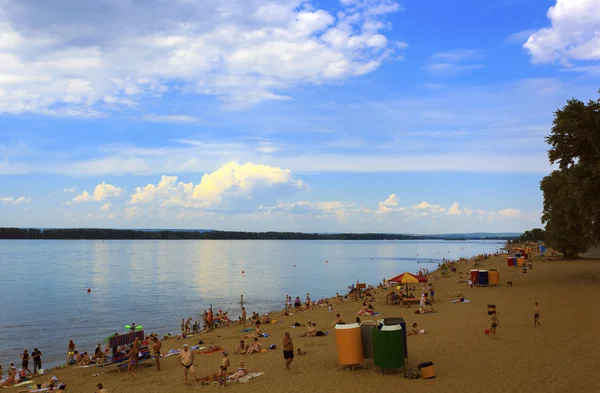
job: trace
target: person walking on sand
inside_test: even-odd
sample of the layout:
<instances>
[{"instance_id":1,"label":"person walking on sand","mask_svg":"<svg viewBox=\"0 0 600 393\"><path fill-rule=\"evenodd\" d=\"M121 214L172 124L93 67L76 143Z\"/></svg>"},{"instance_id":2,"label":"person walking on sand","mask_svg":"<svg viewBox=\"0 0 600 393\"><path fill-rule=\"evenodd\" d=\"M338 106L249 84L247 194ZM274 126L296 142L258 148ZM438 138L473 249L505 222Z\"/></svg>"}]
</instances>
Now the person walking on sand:
<instances>
[{"instance_id":1,"label":"person walking on sand","mask_svg":"<svg viewBox=\"0 0 600 393\"><path fill-rule=\"evenodd\" d=\"M496 311L492 311L492 315L491 319L492 325L491 323L490 334L491 332L494 336L494 338L497 338L497 334L496 330L498 326L499 328L499 321L496 315Z\"/></svg>"},{"instance_id":2,"label":"person walking on sand","mask_svg":"<svg viewBox=\"0 0 600 393\"><path fill-rule=\"evenodd\" d=\"M294 349L292 340L291 336L289 332L286 332L283 341L283 354L285 361L286 368L289 372L290 369L290 365L292 362L294 358Z\"/></svg>"},{"instance_id":3,"label":"person walking on sand","mask_svg":"<svg viewBox=\"0 0 600 393\"><path fill-rule=\"evenodd\" d=\"M246 328L246 325L247 315L245 307L242 307L242 314L241 318L244 329Z\"/></svg>"},{"instance_id":4,"label":"person walking on sand","mask_svg":"<svg viewBox=\"0 0 600 393\"><path fill-rule=\"evenodd\" d=\"M157 372L161 371L160 370L160 362L161 352L162 342L155 336L153 339L154 343L152 347L154 353Z\"/></svg>"},{"instance_id":5,"label":"person walking on sand","mask_svg":"<svg viewBox=\"0 0 600 393\"><path fill-rule=\"evenodd\" d=\"M470 290L473 290L473 280L470 278L468 281L468 283Z\"/></svg>"},{"instance_id":6,"label":"person walking on sand","mask_svg":"<svg viewBox=\"0 0 600 393\"><path fill-rule=\"evenodd\" d=\"M222 386L224 387L226 386L227 374L227 370L230 364L227 351L224 351L222 360L219 371L219 376L222 382Z\"/></svg>"},{"instance_id":7,"label":"person walking on sand","mask_svg":"<svg viewBox=\"0 0 600 393\"><path fill-rule=\"evenodd\" d=\"M535 303L534 320L534 328L537 328L537 326L541 327L541 324L539 320L540 318L540 310L538 302Z\"/></svg>"},{"instance_id":8,"label":"person walking on sand","mask_svg":"<svg viewBox=\"0 0 600 393\"><path fill-rule=\"evenodd\" d=\"M185 384L191 386L192 383L188 384L188 369L191 374L191 376L196 386L198 386L194 369L194 354L189 348L188 344L184 344L182 352L179 353L178 358L181 362L181 364L184 368L184 380Z\"/></svg>"}]
</instances>

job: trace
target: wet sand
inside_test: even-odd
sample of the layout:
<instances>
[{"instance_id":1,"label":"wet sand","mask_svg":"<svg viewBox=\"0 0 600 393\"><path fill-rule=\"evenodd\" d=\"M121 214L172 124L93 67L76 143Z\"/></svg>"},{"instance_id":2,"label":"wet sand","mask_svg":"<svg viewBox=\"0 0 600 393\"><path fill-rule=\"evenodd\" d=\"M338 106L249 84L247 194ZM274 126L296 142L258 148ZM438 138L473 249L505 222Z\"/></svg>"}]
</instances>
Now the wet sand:
<instances>
[{"instance_id":1,"label":"wet sand","mask_svg":"<svg viewBox=\"0 0 600 393\"><path fill-rule=\"evenodd\" d=\"M339 312L347 324L353 322L362 303L351 301L336 305L331 315L324 306L283 318L271 317L284 321L283 325L267 325L263 330L272 336L260 339L264 347L276 343L277 349L266 353L247 355L232 355L242 334L240 325L217 329L210 333L196 335L184 341L168 340L163 343L163 352L182 347L184 342L191 346L203 339L203 346L218 345L230 350L231 372L236 370L239 361L245 361L249 372L262 372L266 374L246 383L230 383L226 388L231 391L310 392L332 392L355 391L369 392L407 390L426 393L475 392L600 392L600 374L596 371L600 361L598 350L600 338L598 328L600 320L597 308L600 303L600 260L548 262L533 259L533 269L524 275L521 268L507 268L504 257L494 257L484 262L483 268L499 268L501 286L482 287L469 291L467 283L456 283L456 275L434 281L436 296L434 314L414 315L415 305L410 310L397 305L386 305L383 293L376 296L375 308L386 317L403 317L409 326L416 321L428 334L408 337L409 367L415 369L418 362L433 361L437 378L426 380L407 380L398 372L384 375L367 360L367 370L344 371L338 366L334 328L327 327ZM119 372L113 369L67 369L53 371L34 380L41 382L55 375L68 384L67 392L94 392L97 383L102 382L109 393L132 392L166 392L215 391L222 388L216 385L187 388L183 383L183 368L173 356L161 360L161 373L146 364L153 364L150 360L139 364L137 377L133 379L125 371ZM195 365L198 378L217 372L223 355L217 354L197 355ZM306 356L296 356L288 373L285 368L281 348L285 331L291 332L295 348L309 351ZM307 327L290 328L295 321L305 324L309 321L316 322L318 330L330 331L326 337L298 338ZM495 304L500 325L497 340L483 332L490 327L487 304ZM461 292L472 302L453 305L445 293ZM534 304L540 302L542 327L535 329L533 325ZM460 266L466 279L473 265ZM506 281L513 281L513 287L506 287ZM24 387L5 389L14 392ZM360 317L364 320L382 317Z\"/></svg>"}]
</instances>

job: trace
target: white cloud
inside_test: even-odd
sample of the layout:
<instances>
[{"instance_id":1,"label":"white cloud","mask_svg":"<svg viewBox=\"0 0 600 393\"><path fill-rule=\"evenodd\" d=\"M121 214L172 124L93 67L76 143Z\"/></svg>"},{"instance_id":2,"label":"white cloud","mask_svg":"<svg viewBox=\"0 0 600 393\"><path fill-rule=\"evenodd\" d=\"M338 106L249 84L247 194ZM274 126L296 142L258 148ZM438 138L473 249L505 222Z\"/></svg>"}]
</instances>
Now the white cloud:
<instances>
[{"instance_id":1,"label":"white cloud","mask_svg":"<svg viewBox=\"0 0 600 393\"><path fill-rule=\"evenodd\" d=\"M460 215L463 213L461 209L460 208L460 204L457 202L453 203L446 213L449 215Z\"/></svg>"},{"instance_id":2,"label":"white cloud","mask_svg":"<svg viewBox=\"0 0 600 393\"><path fill-rule=\"evenodd\" d=\"M556 4L550 8L546 14L551 23L550 27L541 29L531 35L523 46L530 54L534 63L550 63L558 61L565 65L569 66L571 61L583 61L600 60L600 2L596 0L556 0Z\"/></svg>"},{"instance_id":3,"label":"white cloud","mask_svg":"<svg viewBox=\"0 0 600 393\"><path fill-rule=\"evenodd\" d=\"M279 215L285 214L298 215L307 215L315 219L334 218L337 223L342 224L347 223L349 216L357 214L361 211L352 203L340 201L333 201L313 202L309 201L287 202L285 203L280 201L273 206L258 206L258 213L264 215L278 214Z\"/></svg>"},{"instance_id":4,"label":"white cloud","mask_svg":"<svg viewBox=\"0 0 600 393\"><path fill-rule=\"evenodd\" d=\"M128 203L132 205L141 205L150 204L163 207L176 206L224 211L253 211L258 205L268 204L276 201L281 197L294 194L307 189L308 185L301 180L294 177L290 171L267 165L258 165L251 163L239 164L235 162L230 162L213 172L204 174L198 184L177 182L177 176L162 176L161 181L156 185L152 184L136 188Z\"/></svg>"},{"instance_id":5,"label":"white cloud","mask_svg":"<svg viewBox=\"0 0 600 393\"><path fill-rule=\"evenodd\" d=\"M120 188L104 182L97 185L91 195L88 191L83 191L83 193L76 196L73 200L75 202L84 202L93 201L100 202L105 200L109 198L116 197L120 196L123 190Z\"/></svg>"},{"instance_id":6,"label":"white cloud","mask_svg":"<svg viewBox=\"0 0 600 393\"><path fill-rule=\"evenodd\" d=\"M400 200L396 194L391 194L386 200L379 203L378 209L374 211L376 217L381 218L391 214L401 214L408 219L418 219L425 218L440 219L444 216L461 217L464 219L472 219L485 220L489 223L504 220L523 218L524 214L519 210L510 208L497 211L487 211L480 209L473 209L466 207L461 208L459 202L453 203L449 208L445 208L438 204L434 204L424 201L416 205L404 207L399 204ZM539 219L539 211L528 215L524 218L533 219ZM371 210L365 210L364 213L371 213Z\"/></svg>"},{"instance_id":7,"label":"white cloud","mask_svg":"<svg viewBox=\"0 0 600 393\"><path fill-rule=\"evenodd\" d=\"M106 203L104 204L100 207L101 212L102 211L107 211L111 209L112 208L112 204L110 203Z\"/></svg>"},{"instance_id":8,"label":"white cloud","mask_svg":"<svg viewBox=\"0 0 600 393\"><path fill-rule=\"evenodd\" d=\"M465 64L465 62L469 62L477 59L482 55L482 51L471 49L460 50L436 53L430 56L429 63L425 67L430 73L439 76L453 76L485 67L481 64Z\"/></svg>"},{"instance_id":9,"label":"white cloud","mask_svg":"<svg viewBox=\"0 0 600 393\"><path fill-rule=\"evenodd\" d=\"M32 200L30 198L22 197L15 198L13 197L0 197L0 203L5 204L21 204L28 203Z\"/></svg>"},{"instance_id":10,"label":"white cloud","mask_svg":"<svg viewBox=\"0 0 600 393\"><path fill-rule=\"evenodd\" d=\"M143 116L143 120L152 122L167 123L180 123L184 124L188 123L189 124L200 123L201 119L197 117L185 115L161 115L152 114Z\"/></svg>"},{"instance_id":11,"label":"white cloud","mask_svg":"<svg viewBox=\"0 0 600 393\"><path fill-rule=\"evenodd\" d=\"M126 218L129 219L133 219L142 216L145 210L137 206L131 206L125 208Z\"/></svg>"},{"instance_id":12,"label":"white cloud","mask_svg":"<svg viewBox=\"0 0 600 393\"><path fill-rule=\"evenodd\" d=\"M72 193L76 192L76 188L74 187L70 188L64 188L63 192L64 191L66 193Z\"/></svg>"},{"instance_id":13,"label":"white cloud","mask_svg":"<svg viewBox=\"0 0 600 393\"><path fill-rule=\"evenodd\" d=\"M0 15L0 112L18 113L29 112L66 116L100 116L105 109L133 107L144 96L159 96L166 93L206 94L220 97L229 107L239 108L266 100L290 99L284 91L297 85L336 82L371 72L387 59L396 58L404 46L389 41L383 33L389 26L385 16L401 9L396 0L344 0L336 15L317 8L318 2L311 0L284 0L268 3L247 0L201 1L175 0L171 2L147 0L143 7L126 1L115 6L113 0L101 0L90 3L68 0L45 2L34 0L5 0ZM150 115L146 120L191 123L197 119L184 115Z\"/></svg>"}]
</instances>

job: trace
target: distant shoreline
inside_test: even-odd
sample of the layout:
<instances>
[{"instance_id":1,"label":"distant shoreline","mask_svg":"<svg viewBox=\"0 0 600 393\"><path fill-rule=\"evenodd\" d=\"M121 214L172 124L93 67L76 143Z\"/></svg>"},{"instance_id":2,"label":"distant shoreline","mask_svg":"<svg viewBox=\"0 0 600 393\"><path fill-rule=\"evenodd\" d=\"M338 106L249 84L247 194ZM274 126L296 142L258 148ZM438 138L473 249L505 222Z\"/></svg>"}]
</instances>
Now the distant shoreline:
<instances>
[{"instance_id":1,"label":"distant shoreline","mask_svg":"<svg viewBox=\"0 0 600 393\"><path fill-rule=\"evenodd\" d=\"M148 230L96 229L87 228L75 229L0 228L0 239L7 240L349 240L388 240L392 241L423 240L463 241L472 240L513 240L519 236L470 236L466 233L464 237L459 234L450 236L446 235L419 235L376 233L339 233L331 234L288 232L253 232L231 231L212 231L160 230L156 231Z\"/></svg>"}]
</instances>

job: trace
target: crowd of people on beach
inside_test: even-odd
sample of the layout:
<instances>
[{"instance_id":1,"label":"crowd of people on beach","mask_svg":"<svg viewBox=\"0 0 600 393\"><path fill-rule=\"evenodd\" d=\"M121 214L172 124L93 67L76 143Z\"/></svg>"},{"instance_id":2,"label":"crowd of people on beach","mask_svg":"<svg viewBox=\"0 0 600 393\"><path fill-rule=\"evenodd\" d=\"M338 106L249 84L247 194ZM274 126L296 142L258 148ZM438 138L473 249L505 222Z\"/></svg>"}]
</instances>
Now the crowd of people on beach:
<instances>
[{"instance_id":1,"label":"crowd of people on beach","mask_svg":"<svg viewBox=\"0 0 600 393\"><path fill-rule=\"evenodd\" d=\"M202 325L190 317L181 319L181 333L174 337L169 332L160 339L156 333L145 336L143 340L137 337L131 343L111 348L107 345L103 350L99 343L91 356L85 351L81 353L71 339L68 344L66 366L87 367L106 364L120 357L126 359L127 371L132 378L136 378L139 361L153 358L156 371L160 372L160 358L175 354L183 369L185 385L216 383L223 384L238 381L249 375L245 362L240 361L235 372L227 373L230 366L229 352L220 346L200 347L202 340L194 348L185 343L182 349L170 351L166 354L162 352L163 340L185 339L197 334L212 332L215 328L232 325L227 311L213 312L212 307L202 313ZM332 314L336 303L361 301L362 305L356 313L355 323L361 324L361 316L379 315L373 303L377 301L376 295L383 295L386 304L411 308L411 302L419 302L415 314L434 312L435 289L434 284L438 273L444 277L451 273L456 275L458 283L465 283L460 267L479 266L490 256L482 255L471 258L464 258L457 261L444 260L432 274L426 268L418 271L419 278L429 273L429 282L397 285L384 279L377 287L362 284L350 285L346 296L336 293L336 297L312 300L308 292L303 302L299 297L285 296L284 308L277 320L268 314L261 315L254 311L248 319L243 296L239 297L241 314L237 321L245 334L241 336L233 355L249 355L258 354L277 348L275 344L264 346L261 339L271 336L263 330L263 326L282 323L281 318L290 316L298 312L308 312L317 308L325 308ZM3 373L0 364L0 387L17 385L30 377L43 373L42 362L42 353L37 347L31 353L25 349L21 355L21 368L17 369L13 363L9 366L7 379L2 379ZM222 352L218 371L206 377L197 377L194 364L196 354L207 354ZM289 370L295 356L305 356L308 351L295 347L290 332L285 332L282 342L283 355L286 369ZM319 330L315 322L309 321L304 332L297 334L298 338L318 337L328 335L325 331ZM36 385L39 391L65 390L66 384L53 377L46 382ZM496 339L500 322L495 310L490 315L490 328L485 331ZM408 336L427 334L426 330L414 322L407 332ZM535 303L534 318L534 328L541 327L539 303ZM329 328L345 323L341 314L337 312ZM459 290L458 294L445 294L464 301L465 297ZM109 393L100 382L97 386L97 393ZM475 283L469 278L468 283L472 291ZM136 324L132 323L130 333L136 332ZM291 327L305 327L297 322ZM33 362L33 371L28 367ZM120 336L116 332L111 338ZM28 388L27 392L36 392Z\"/></svg>"}]
</instances>

